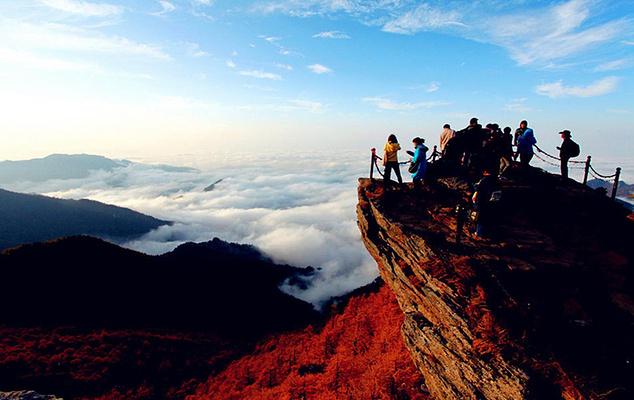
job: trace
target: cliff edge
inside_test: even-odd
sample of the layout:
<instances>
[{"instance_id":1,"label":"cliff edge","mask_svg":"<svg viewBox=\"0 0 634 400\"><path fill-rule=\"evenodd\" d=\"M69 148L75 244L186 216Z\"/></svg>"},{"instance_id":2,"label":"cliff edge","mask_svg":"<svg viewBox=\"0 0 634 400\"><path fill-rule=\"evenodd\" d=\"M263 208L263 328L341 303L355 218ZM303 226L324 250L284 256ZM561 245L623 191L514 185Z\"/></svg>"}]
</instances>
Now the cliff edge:
<instances>
[{"instance_id":1,"label":"cliff edge","mask_svg":"<svg viewBox=\"0 0 634 400\"><path fill-rule=\"evenodd\" d=\"M634 222L626 209L600 193L575 182L562 185L556 176L538 170L502 182L502 197L495 208L495 234L485 241L472 235L472 221L464 226L461 243L456 242L456 206L460 200L470 198L474 187L465 179L448 176L429 180L422 191L415 193L410 184L385 192L381 180L360 179L357 213L359 226L365 245L378 264L382 278L394 292L405 317L402 333L405 343L431 394L437 399L634 399L634 291L632 267L634 243Z\"/></svg>"}]
</instances>

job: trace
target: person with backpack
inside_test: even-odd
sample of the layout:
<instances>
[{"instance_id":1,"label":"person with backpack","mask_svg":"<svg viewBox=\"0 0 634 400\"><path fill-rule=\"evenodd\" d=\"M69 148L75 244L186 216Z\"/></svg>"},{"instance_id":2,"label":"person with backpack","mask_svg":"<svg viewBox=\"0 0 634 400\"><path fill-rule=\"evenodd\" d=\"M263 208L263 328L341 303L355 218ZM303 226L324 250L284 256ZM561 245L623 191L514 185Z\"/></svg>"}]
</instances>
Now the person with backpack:
<instances>
[{"instance_id":1,"label":"person with backpack","mask_svg":"<svg viewBox=\"0 0 634 400\"><path fill-rule=\"evenodd\" d=\"M568 130L564 130L559 133L563 140L561 146L556 146L559 151L559 155L561 162L561 179L565 182L568 178L568 162L570 158L577 157L580 153L580 148L578 144L571 139L571 132Z\"/></svg>"},{"instance_id":2,"label":"person with backpack","mask_svg":"<svg viewBox=\"0 0 634 400\"><path fill-rule=\"evenodd\" d=\"M519 154L520 164L523 169L527 169L532 158L534 154L533 146L537 143L537 141L534 135L533 129L528 128L526 121L522 121L522 125L524 125L525 129L518 138L517 145L517 151Z\"/></svg>"},{"instance_id":3,"label":"person with backpack","mask_svg":"<svg viewBox=\"0 0 634 400\"><path fill-rule=\"evenodd\" d=\"M401 148L394 134L390 134L388 138L387 142L384 147L384 153L383 164L385 168L384 177L384 185L385 189L389 188L391 184L391 171L394 170L397 179L399 184L402 184L402 179L400 171L400 165L398 161L398 157L397 153Z\"/></svg>"}]
</instances>

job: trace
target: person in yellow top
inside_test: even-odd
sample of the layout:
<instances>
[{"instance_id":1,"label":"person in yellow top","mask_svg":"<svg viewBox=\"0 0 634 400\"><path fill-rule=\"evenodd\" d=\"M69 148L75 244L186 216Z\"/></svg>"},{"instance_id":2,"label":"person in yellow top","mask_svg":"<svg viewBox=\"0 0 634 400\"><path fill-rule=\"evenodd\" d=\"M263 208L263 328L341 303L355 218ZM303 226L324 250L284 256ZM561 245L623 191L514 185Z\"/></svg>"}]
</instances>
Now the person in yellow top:
<instances>
[{"instance_id":1,"label":"person in yellow top","mask_svg":"<svg viewBox=\"0 0 634 400\"><path fill-rule=\"evenodd\" d=\"M388 138L387 142L384 147L384 152L383 165L385 166L384 179L384 183L386 190L391 184L391 172L393 169L398 180L399 184L402 184L402 179L400 171L400 165L398 161L398 157L397 153L401 148L399 144L395 135L391 134Z\"/></svg>"}]
</instances>

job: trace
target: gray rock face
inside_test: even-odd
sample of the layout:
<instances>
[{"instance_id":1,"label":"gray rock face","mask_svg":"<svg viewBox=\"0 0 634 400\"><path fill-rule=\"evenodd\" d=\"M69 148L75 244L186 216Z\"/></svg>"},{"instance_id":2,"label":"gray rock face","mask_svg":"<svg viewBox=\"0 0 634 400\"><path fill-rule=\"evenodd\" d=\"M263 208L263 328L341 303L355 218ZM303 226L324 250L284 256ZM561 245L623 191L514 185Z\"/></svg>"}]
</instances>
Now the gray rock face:
<instances>
[{"instance_id":1,"label":"gray rock face","mask_svg":"<svg viewBox=\"0 0 634 400\"><path fill-rule=\"evenodd\" d=\"M382 278L392 289L405 316L402 332L404 341L430 392L436 399L576 399L597 398L605 392L615 399L628 399L634 391L631 363L634 358L634 259L634 219L623 207L579 184L559 185L552 176L535 172L534 176L503 182L501 203L496 206L495 231L487 240L474 236L472 222L465 223L461 243L456 243L456 203L471 196L470 185L458 185L455 179L439 178L428 182L419 193L404 185L385 193L381 182L360 179L357 213L359 226L365 246L377 262Z\"/></svg>"},{"instance_id":2,"label":"gray rock face","mask_svg":"<svg viewBox=\"0 0 634 400\"><path fill-rule=\"evenodd\" d=\"M61 398L56 397L53 395L45 395L39 394L34 391L15 391L11 392L0 392L0 400L64 400Z\"/></svg>"}]
</instances>

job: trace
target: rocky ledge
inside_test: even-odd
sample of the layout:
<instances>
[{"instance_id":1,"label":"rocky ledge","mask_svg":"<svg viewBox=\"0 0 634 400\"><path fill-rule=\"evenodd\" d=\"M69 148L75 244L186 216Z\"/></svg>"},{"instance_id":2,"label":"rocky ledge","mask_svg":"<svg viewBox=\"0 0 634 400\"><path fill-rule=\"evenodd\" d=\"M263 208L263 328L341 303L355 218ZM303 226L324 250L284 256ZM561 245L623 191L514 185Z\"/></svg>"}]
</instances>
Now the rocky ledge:
<instances>
[{"instance_id":1,"label":"rocky ledge","mask_svg":"<svg viewBox=\"0 0 634 400\"><path fill-rule=\"evenodd\" d=\"M431 394L437 399L634 399L634 283L632 267L634 243L634 222L626 209L601 193L575 182L562 185L556 176L536 170L502 181L502 197L495 207L495 233L485 240L474 236L472 222L465 223L460 244L456 240L456 204L471 197L474 188L467 179L449 176L429 179L422 191L414 192L411 184L401 185L385 193L381 180L359 179L358 223L365 245L378 264L382 277L395 293L406 319L402 331L405 343Z\"/></svg>"}]
</instances>

